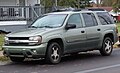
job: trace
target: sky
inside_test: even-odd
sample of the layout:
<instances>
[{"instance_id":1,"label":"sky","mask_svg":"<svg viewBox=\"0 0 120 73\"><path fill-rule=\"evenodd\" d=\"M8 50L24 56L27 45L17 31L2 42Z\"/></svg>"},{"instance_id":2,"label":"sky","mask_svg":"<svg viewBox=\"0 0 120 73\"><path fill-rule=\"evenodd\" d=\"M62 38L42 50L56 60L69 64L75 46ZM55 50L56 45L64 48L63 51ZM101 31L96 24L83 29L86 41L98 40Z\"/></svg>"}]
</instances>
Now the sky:
<instances>
[{"instance_id":1,"label":"sky","mask_svg":"<svg viewBox=\"0 0 120 73\"><path fill-rule=\"evenodd\" d=\"M96 3L96 0L92 0L92 1Z\"/></svg>"},{"instance_id":2,"label":"sky","mask_svg":"<svg viewBox=\"0 0 120 73\"><path fill-rule=\"evenodd\" d=\"M92 1L96 3L96 0L92 0ZM100 0L99 1L100 3Z\"/></svg>"}]
</instances>

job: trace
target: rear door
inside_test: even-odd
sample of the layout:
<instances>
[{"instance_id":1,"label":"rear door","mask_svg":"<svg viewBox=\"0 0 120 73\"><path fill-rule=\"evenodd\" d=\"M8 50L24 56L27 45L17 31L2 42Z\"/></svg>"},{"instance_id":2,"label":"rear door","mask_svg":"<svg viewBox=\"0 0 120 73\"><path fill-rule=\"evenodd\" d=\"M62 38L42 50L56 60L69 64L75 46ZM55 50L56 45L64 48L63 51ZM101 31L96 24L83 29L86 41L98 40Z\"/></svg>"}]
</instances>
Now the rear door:
<instances>
[{"instance_id":1,"label":"rear door","mask_svg":"<svg viewBox=\"0 0 120 73\"><path fill-rule=\"evenodd\" d=\"M85 29L87 35L86 48L90 48L91 49L97 47L99 43L101 34L101 27L98 26L98 23L94 14L92 13L82 13L83 19L84 19Z\"/></svg>"}]
</instances>

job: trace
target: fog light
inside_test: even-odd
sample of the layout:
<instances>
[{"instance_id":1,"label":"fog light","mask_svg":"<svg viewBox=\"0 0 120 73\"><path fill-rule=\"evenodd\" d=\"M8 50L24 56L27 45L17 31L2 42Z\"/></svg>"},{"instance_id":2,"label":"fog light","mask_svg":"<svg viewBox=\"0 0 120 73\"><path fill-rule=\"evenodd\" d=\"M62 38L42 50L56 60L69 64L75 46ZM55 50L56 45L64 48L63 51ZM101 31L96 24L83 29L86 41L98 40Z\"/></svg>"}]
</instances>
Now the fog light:
<instances>
[{"instance_id":1,"label":"fog light","mask_svg":"<svg viewBox=\"0 0 120 73\"><path fill-rule=\"evenodd\" d=\"M34 49L32 49L33 54L34 53L36 53L38 52Z\"/></svg>"},{"instance_id":2,"label":"fog light","mask_svg":"<svg viewBox=\"0 0 120 73\"><path fill-rule=\"evenodd\" d=\"M33 50L34 53L36 53L36 50Z\"/></svg>"},{"instance_id":3,"label":"fog light","mask_svg":"<svg viewBox=\"0 0 120 73\"><path fill-rule=\"evenodd\" d=\"M21 49L24 50L26 49Z\"/></svg>"}]
</instances>

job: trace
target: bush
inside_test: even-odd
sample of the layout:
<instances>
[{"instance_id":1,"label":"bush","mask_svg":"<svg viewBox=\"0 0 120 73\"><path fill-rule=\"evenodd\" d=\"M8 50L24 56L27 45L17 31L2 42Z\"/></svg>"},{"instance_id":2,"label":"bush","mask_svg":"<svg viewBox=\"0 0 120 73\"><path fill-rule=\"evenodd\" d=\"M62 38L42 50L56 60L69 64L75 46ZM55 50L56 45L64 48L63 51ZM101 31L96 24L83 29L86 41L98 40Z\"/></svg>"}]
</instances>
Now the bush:
<instances>
[{"instance_id":1,"label":"bush","mask_svg":"<svg viewBox=\"0 0 120 73\"><path fill-rule=\"evenodd\" d=\"M120 23L117 23L118 32L120 33Z\"/></svg>"},{"instance_id":2,"label":"bush","mask_svg":"<svg viewBox=\"0 0 120 73\"><path fill-rule=\"evenodd\" d=\"M0 50L2 50L2 46L4 43L4 37L5 35L4 34L0 34Z\"/></svg>"},{"instance_id":3,"label":"bush","mask_svg":"<svg viewBox=\"0 0 120 73\"><path fill-rule=\"evenodd\" d=\"M9 59L9 58L4 56L0 56L0 61L8 61Z\"/></svg>"}]
</instances>

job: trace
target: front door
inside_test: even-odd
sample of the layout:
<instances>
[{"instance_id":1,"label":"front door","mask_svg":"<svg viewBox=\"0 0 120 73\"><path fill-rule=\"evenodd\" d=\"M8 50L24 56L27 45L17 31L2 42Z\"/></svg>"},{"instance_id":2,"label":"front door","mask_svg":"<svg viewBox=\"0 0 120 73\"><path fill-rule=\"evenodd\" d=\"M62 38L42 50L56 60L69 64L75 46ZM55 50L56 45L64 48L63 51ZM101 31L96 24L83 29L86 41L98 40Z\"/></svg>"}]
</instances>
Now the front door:
<instances>
[{"instance_id":1,"label":"front door","mask_svg":"<svg viewBox=\"0 0 120 73\"><path fill-rule=\"evenodd\" d=\"M65 40L67 44L67 51L71 52L76 51L80 50L78 51L80 51L81 48L85 47L86 33L84 28L83 27L81 17L79 13L75 13L77 14L72 14L69 18L67 22L68 26L70 24L75 24L76 26L76 28L66 30L65 35L64 33L65 37Z\"/></svg>"}]
</instances>

